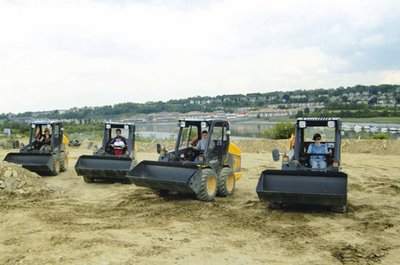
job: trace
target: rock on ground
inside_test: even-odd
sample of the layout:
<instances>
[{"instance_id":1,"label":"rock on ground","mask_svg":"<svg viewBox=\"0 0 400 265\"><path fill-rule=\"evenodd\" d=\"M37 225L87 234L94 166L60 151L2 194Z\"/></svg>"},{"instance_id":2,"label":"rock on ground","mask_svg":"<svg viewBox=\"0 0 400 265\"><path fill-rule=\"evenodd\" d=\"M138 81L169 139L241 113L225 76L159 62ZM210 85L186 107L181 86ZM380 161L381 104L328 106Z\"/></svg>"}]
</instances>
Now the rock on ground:
<instances>
[{"instance_id":1,"label":"rock on ground","mask_svg":"<svg viewBox=\"0 0 400 265\"><path fill-rule=\"evenodd\" d=\"M4 161L0 163L0 195L8 194L21 195L27 194L32 195L41 195L50 192L51 190L47 183L43 180L41 176L28 170L18 165Z\"/></svg>"}]
</instances>

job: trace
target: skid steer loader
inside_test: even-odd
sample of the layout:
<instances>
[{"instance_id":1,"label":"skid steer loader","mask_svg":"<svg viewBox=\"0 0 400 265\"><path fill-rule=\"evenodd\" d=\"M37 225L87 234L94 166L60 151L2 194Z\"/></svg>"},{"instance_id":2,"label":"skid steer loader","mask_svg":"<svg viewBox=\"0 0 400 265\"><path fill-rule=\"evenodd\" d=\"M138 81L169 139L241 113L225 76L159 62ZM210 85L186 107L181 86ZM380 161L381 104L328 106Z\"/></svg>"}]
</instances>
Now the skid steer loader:
<instances>
[{"instance_id":1,"label":"skid steer loader","mask_svg":"<svg viewBox=\"0 0 400 265\"><path fill-rule=\"evenodd\" d=\"M36 121L31 123L30 124L30 132L29 143L22 148L19 153L8 153L4 160L8 162L22 165L23 167L40 175L51 175L56 176L61 171L66 171L68 167L68 146L69 140L63 133L63 127L61 122L57 121ZM39 139L43 134L46 128L50 131L51 140L50 143L46 149L41 148L43 144Z\"/></svg>"},{"instance_id":2,"label":"skid steer loader","mask_svg":"<svg viewBox=\"0 0 400 265\"><path fill-rule=\"evenodd\" d=\"M195 194L198 199L204 201L210 201L214 199L216 195L223 196L227 196L234 193L236 181L241 177L241 151L236 145L230 142L230 134L228 121L223 120L201 119L183 119L178 122L179 129L175 149L168 152L158 144L156 149L160 155L158 161L143 161L130 171L127 176L131 182L138 186L150 187L155 193L161 196L165 196L171 191L175 192ZM204 130L208 132L205 142L205 147L203 151L193 148L191 144L195 145L193 141L200 138L200 136Z\"/></svg>"},{"instance_id":3,"label":"skid steer loader","mask_svg":"<svg viewBox=\"0 0 400 265\"><path fill-rule=\"evenodd\" d=\"M340 167L341 159L341 122L339 118L300 118L296 120L295 129L294 147L287 153L283 155L281 170L266 170L261 173L256 189L259 199L268 201L270 208L275 208L286 204L302 204L328 206L332 207L334 211L345 212L347 205L347 174L341 171ZM321 134L323 142L330 149L329 154L325 154L327 163L327 168L323 170L311 169L310 156L318 155L307 153L308 147L312 142L312 138L315 133ZM273 152L273 157L275 161L279 160L280 153L276 148Z\"/></svg>"},{"instance_id":4,"label":"skid steer loader","mask_svg":"<svg viewBox=\"0 0 400 265\"><path fill-rule=\"evenodd\" d=\"M102 145L99 149L94 151L93 155L83 155L79 157L75 165L75 169L78 175L83 176L83 180L87 183L91 183L97 179L118 181L130 183L129 180L125 177L128 171L132 169L136 164L135 155L135 125L132 123L128 123L106 122L104 126L104 131ZM121 137L125 142L125 147L123 148L121 153L117 153L112 146L113 136L116 136L118 130L121 132Z\"/></svg>"}]
</instances>

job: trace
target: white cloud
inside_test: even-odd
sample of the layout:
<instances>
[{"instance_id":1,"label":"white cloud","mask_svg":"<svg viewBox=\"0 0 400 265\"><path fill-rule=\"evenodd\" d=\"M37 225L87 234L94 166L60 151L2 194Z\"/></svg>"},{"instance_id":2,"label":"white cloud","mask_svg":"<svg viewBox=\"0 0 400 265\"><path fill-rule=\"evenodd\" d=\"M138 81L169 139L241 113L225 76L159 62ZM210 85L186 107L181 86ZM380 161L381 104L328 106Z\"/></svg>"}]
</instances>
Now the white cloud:
<instances>
[{"instance_id":1,"label":"white cloud","mask_svg":"<svg viewBox=\"0 0 400 265\"><path fill-rule=\"evenodd\" d=\"M276 2L258 0L204 1L194 4L190 1L49 1L0 1L0 89L4 95L10 93L21 101L17 105L6 97L0 98L0 112L54 109L111 104L128 101L139 102L180 98L196 95L211 95L272 91L286 89L328 88L360 84L399 83L400 64L394 55L399 54L400 35L398 31L400 3L396 1L294 1L284 0Z\"/></svg>"},{"instance_id":2,"label":"white cloud","mask_svg":"<svg viewBox=\"0 0 400 265\"><path fill-rule=\"evenodd\" d=\"M385 84L400 84L400 70L396 69L398 70L394 70L390 71L391 70L383 71L381 72L380 83Z\"/></svg>"}]
</instances>

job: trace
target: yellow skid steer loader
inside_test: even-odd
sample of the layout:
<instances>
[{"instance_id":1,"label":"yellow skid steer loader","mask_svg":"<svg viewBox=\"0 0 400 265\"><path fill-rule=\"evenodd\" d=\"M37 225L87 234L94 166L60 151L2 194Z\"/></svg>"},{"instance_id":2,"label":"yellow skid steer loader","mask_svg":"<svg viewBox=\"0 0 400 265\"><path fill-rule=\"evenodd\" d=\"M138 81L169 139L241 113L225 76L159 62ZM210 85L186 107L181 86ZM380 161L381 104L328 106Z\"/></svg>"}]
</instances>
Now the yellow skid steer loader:
<instances>
[{"instance_id":1,"label":"yellow skid steer loader","mask_svg":"<svg viewBox=\"0 0 400 265\"><path fill-rule=\"evenodd\" d=\"M160 155L158 161L143 161L130 171L127 176L131 182L138 186L142 186L150 188L156 193L161 196L165 196L171 191L195 194L198 199L204 201L210 201L214 199L216 195L223 196L233 195L236 182L241 176L241 151L236 145L230 142L230 138L229 123L224 120L200 119L184 119L178 121L179 131L176 143L175 149L169 152L161 148L158 143L157 150ZM203 135L203 139L199 138Z\"/></svg>"},{"instance_id":2,"label":"yellow skid steer loader","mask_svg":"<svg viewBox=\"0 0 400 265\"><path fill-rule=\"evenodd\" d=\"M63 127L61 122L57 121L37 121L30 123L30 131L29 144L25 145L20 151L19 153L8 153L4 160L12 163L19 164L23 167L40 175L51 175L56 176L61 171L66 171L68 167L68 146L69 140L63 133ZM48 141L44 141L42 137L47 130L49 136Z\"/></svg>"}]
</instances>

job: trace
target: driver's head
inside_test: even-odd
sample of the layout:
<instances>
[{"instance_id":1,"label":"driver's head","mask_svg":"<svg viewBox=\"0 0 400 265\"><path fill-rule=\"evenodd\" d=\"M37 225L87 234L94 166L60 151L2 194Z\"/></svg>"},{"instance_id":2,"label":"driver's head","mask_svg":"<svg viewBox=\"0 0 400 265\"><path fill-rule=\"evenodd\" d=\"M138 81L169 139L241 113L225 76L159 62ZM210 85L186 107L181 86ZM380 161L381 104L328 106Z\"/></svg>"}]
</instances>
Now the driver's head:
<instances>
[{"instance_id":1,"label":"driver's head","mask_svg":"<svg viewBox=\"0 0 400 265\"><path fill-rule=\"evenodd\" d=\"M207 136L208 132L205 130L203 130L202 133L202 139L204 140Z\"/></svg>"},{"instance_id":2,"label":"driver's head","mask_svg":"<svg viewBox=\"0 0 400 265\"><path fill-rule=\"evenodd\" d=\"M314 134L313 139L315 141L320 141L321 139L321 135L319 133L315 133L317 134Z\"/></svg>"},{"instance_id":3,"label":"driver's head","mask_svg":"<svg viewBox=\"0 0 400 265\"><path fill-rule=\"evenodd\" d=\"M119 129L116 129L116 134L119 135L121 134L121 129L117 128Z\"/></svg>"}]
</instances>

